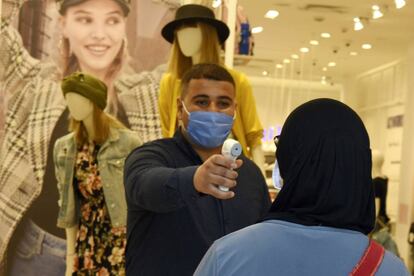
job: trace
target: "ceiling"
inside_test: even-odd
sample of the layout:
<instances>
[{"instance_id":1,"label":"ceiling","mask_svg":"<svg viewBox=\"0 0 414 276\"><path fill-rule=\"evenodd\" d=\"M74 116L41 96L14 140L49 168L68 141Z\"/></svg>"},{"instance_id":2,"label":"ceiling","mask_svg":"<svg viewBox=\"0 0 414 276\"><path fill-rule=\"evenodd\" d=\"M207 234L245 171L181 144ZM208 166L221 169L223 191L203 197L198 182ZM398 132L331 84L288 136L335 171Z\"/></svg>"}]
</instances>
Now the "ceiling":
<instances>
[{"instance_id":1,"label":"ceiling","mask_svg":"<svg viewBox=\"0 0 414 276\"><path fill-rule=\"evenodd\" d=\"M343 82L344 78L355 76L368 70L396 60L405 56L409 45L414 41L414 3L407 0L407 5L401 9L396 9L393 0L263 0L237 0L248 17L251 27L260 26L264 28L263 32L254 35L254 57L243 66L237 67L249 74L261 76L263 71L267 71L270 76L309 80L320 80L324 75L329 83ZM365 17L370 20L361 31L353 31L353 17ZM373 4L379 5L384 13L384 17L374 20L370 18ZM297 54L301 57L289 64L284 64L284 69L276 69L276 64L283 64L283 60L287 58L292 60L291 54ZM273 20L265 18L265 13L270 9L276 9L281 14ZM372 50L363 50L360 46L364 43L372 43ZM319 33L326 32L331 33L332 37L328 39L321 38ZM311 52L304 54L298 51L302 47L308 47ZM308 43L313 39L318 40L320 44L314 47ZM336 62L336 67L328 67L328 62ZM357 52L358 56L349 56L351 51ZM243 59L237 63L246 63ZM323 66L328 68L323 72Z\"/></svg>"}]
</instances>

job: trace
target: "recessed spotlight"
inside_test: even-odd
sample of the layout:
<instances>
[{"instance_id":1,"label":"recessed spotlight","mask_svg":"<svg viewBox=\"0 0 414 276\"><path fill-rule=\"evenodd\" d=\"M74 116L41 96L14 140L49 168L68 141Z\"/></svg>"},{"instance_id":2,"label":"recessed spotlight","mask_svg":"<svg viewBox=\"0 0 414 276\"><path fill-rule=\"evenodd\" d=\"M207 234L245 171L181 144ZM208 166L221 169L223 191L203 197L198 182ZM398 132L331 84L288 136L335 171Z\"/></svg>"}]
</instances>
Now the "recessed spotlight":
<instances>
[{"instance_id":1,"label":"recessed spotlight","mask_svg":"<svg viewBox=\"0 0 414 276\"><path fill-rule=\"evenodd\" d=\"M276 64L276 68L281 69L283 68L283 65L281 64Z\"/></svg>"},{"instance_id":2,"label":"recessed spotlight","mask_svg":"<svg viewBox=\"0 0 414 276\"><path fill-rule=\"evenodd\" d=\"M212 7L214 8L218 8L222 3L222 1L220 0L213 0L212 3Z\"/></svg>"},{"instance_id":3,"label":"recessed spotlight","mask_svg":"<svg viewBox=\"0 0 414 276\"><path fill-rule=\"evenodd\" d=\"M279 12L276 10L268 10L266 14L265 13L265 18L273 19L277 17L278 15L279 17Z\"/></svg>"},{"instance_id":4,"label":"recessed spotlight","mask_svg":"<svg viewBox=\"0 0 414 276\"><path fill-rule=\"evenodd\" d=\"M372 48L372 45L367 43L363 44L362 47L361 45L362 49L368 50Z\"/></svg>"},{"instance_id":5,"label":"recessed spotlight","mask_svg":"<svg viewBox=\"0 0 414 276\"><path fill-rule=\"evenodd\" d=\"M321 37L324 38L330 38L331 36L331 34L326 32L322 33L321 32Z\"/></svg>"},{"instance_id":6,"label":"recessed spotlight","mask_svg":"<svg viewBox=\"0 0 414 276\"><path fill-rule=\"evenodd\" d=\"M251 29L253 30L251 32L255 34L259 33L263 31L263 27L262 26L258 26Z\"/></svg>"},{"instance_id":7,"label":"recessed spotlight","mask_svg":"<svg viewBox=\"0 0 414 276\"><path fill-rule=\"evenodd\" d=\"M336 65L336 63L334 62L329 62L328 65L328 67L335 67Z\"/></svg>"},{"instance_id":8,"label":"recessed spotlight","mask_svg":"<svg viewBox=\"0 0 414 276\"><path fill-rule=\"evenodd\" d=\"M359 54L357 52L353 51L348 54L351 56L356 56Z\"/></svg>"},{"instance_id":9,"label":"recessed spotlight","mask_svg":"<svg viewBox=\"0 0 414 276\"><path fill-rule=\"evenodd\" d=\"M406 5L406 1L404 0L395 0L394 3L395 1L395 5L397 9L399 9L405 6Z\"/></svg>"},{"instance_id":10,"label":"recessed spotlight","mask_svg":"<svg viewBox=\"0 0 414 276\"><path fill-rule=\"evenodd\" d=\"M322 71L326 71L325 72L329 69L327 67L323 67L322 70Z\"/></svg>"},{"instance_id":11,"label":"recessed spotlight","mask_svg":"<svg viewBox=\"0 0 414 276\"><path fill-rule=\"evenodd\" d=\"M262 73L263 76L267 76L268 75L268 71L264 70Z\"/></svg>"},{"instance_id":12,"label":"recessed spotlight","mask_svg":"<svg viewBox=\"0 0 414 276\"><path fill-rule=\"evenodd\" d=\"M309 43L314 46L315 46L319 45L319 41L315 40L311 40Z\"/></svg>"},{"instance_id":13,"label":"recessed spotlight","mask_svg":"<svg viewBox=\"0 0 414 276\"><path fill-rule=\"evenodd\" d=\"M377 5L373 5L372 8L372 18L375 19L381 18L383 15L383 13L381 11L379 6Z\"/></svg>"},{"instance_id":14,"label":"recessed spotlight","mask_svg":"<svg viewBox=\"0 0 414 276\"><path fill-rule=\"evenodd\" d=\"M284 58L283 63L288 64L291 62L290 59L285 59Z\"/></svg>"},{"instance_id":15,"label":"recessed spotlight","mask_svg":"<svg viewBox=\"0 0 414 276\"><path fill-rule=\"evenodd\" d=\"M295 54L292 54L291 57L293 59L299 59L299 55Z\"/></svg>"},{"instance_id":16,"label":"recessed spotlight","mask_svg":"<svg viewBox=\"0 0 414 276\"><path fill-rule=\"evenodd\" d=\"M358 17L356 17L353 19L354 23L354 30L357 31L362 30L364 27L363 23L362 23L360 18Z\"/></svg>"},{"instance_id":17,"label":"recessed spotlight","mask_svg":"<svg viewBox=\"0 0 414 276\"><path fill-rule=\"evenodd\" d=\"M301 47L303 48L300 48L300 52L303 53L308 53L310 51L309 48L305 47Z\"/></svg>"}]
</instances>

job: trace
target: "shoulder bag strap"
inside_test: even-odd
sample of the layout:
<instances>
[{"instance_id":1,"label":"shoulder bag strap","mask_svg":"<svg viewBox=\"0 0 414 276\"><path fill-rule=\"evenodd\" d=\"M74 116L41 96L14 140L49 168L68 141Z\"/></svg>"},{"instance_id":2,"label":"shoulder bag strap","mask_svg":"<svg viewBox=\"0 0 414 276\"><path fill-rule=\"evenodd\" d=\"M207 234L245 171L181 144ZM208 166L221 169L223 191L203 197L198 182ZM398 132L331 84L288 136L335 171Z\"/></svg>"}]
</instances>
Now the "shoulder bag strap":
<instances>
[{"instance_id":1,"label":"shoulder bag strap","mask_svg":"<svg viewBox=\"0 0 414 276\"><path fill-rule=\"evenodd\" d=\"M369 246L368 246L358 264L354 268L350 275L351 276L363 276L374 275L379 267L383 259L385 252L384 248L376 242L372 240L370 240Z\"/></svg>"}]
</instances>

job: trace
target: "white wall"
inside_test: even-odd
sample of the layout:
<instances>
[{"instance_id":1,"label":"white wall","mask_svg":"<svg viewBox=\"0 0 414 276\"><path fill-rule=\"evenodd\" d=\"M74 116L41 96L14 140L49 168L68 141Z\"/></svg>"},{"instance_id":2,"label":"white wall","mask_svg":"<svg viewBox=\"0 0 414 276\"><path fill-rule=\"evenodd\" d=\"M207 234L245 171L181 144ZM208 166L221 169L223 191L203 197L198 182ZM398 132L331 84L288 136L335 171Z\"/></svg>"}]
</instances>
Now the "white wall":
<instances>
[{"instance_id":1,"label":"white wall","mask_svg":"<svg viewBox=\"0 0 414 276\"><path fill-rule=\"evenodd\" d=\"M404 186L401 179L402 166L401 165L403 146L403 126L395 125L393 119L398 119L399 114L405 116L405 109L408 80L408 71L407 60L403 59L374 69L348 81L345 87L345 103L349 100L353 104L349 104L359 113L369 133L371 144L371 148L380 150L384 155L385 159L382 172L389 177L388 193L387 200L387 213L396 224L396 239L402 257L407 260L409 255L408 254L406 222L401 222L401 195L405 191L400 187Z\"/></svg>"},{"instance_id":2,"label":"white wall","mask_svg":"<svg viewBox=\"0 0 414 276\"><path fill-rule=\"evenodd\" d=\"M361 75L356 78L354 87L357 97L356 106L356 110L360 115L367 129L370 136L371 148L380 150L384 154L385 158L383 169L383 173L389 177L389 186L387 201L387 211L394 221L396 221L398 210L398 197L400 178L401 145L402 141L402 127L394 127L388 126L388 121L395 116L404 115L404 104L407 87L407 67L405 61L397 61L370 71Z\"/></svg>"},{"instance_id":3,"label":"white wall","mask_svg":"<svg viewBox=\"0 0 414 276\"><path fill-rule=\"evenodd\" d=\"M266 77L249 77L256 103L258 113L264 128L268 128L273 126L282 126L286 118L292 110L301 104L316 98L331 98L341 100L342 86L338 85L323 85L319 82L292 80L286 79L284 80Z\"/></svg>"}]
</instances>

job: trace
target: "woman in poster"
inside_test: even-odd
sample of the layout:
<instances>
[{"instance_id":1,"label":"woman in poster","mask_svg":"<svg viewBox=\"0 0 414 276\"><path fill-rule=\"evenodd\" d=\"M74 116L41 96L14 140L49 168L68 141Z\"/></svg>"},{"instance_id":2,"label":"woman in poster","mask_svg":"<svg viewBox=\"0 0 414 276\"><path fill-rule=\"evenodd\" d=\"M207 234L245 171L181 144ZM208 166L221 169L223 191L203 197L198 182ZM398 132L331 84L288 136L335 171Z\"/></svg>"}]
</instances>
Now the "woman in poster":
<instances>
[{"instance_id":1,"label":"woman in poster","mask_svg":"<svg viewBox=\"0 0 414 276\"><path fill-rule=\"evenodd\" d=\"M62 275L65 270L65 245L64 234L55 226L58 211L56 181L53 171L52 149L56 139L67 134L67 121L68 113L60 87L62 77L79 70L103 79L108 87L108 111L115 115L118 119L137 133L144 142L161 137L157 104L159 73L155 72L130 75L122 73L127 51L126 46L126 20L130 7L129 0L57 0L60 14L59 22L62 32L62 40L56 47L63 60L58 63L47 63L34 59L23 46L20 35L9 23L17 15L24 0L4 1L2 8L2 23L0 31L0 81L2 85L2 97L7 99L7 112L3 142L0 149L0 270L4 270L7 261L10 275Z\"/></svg>"}]
</instances>

